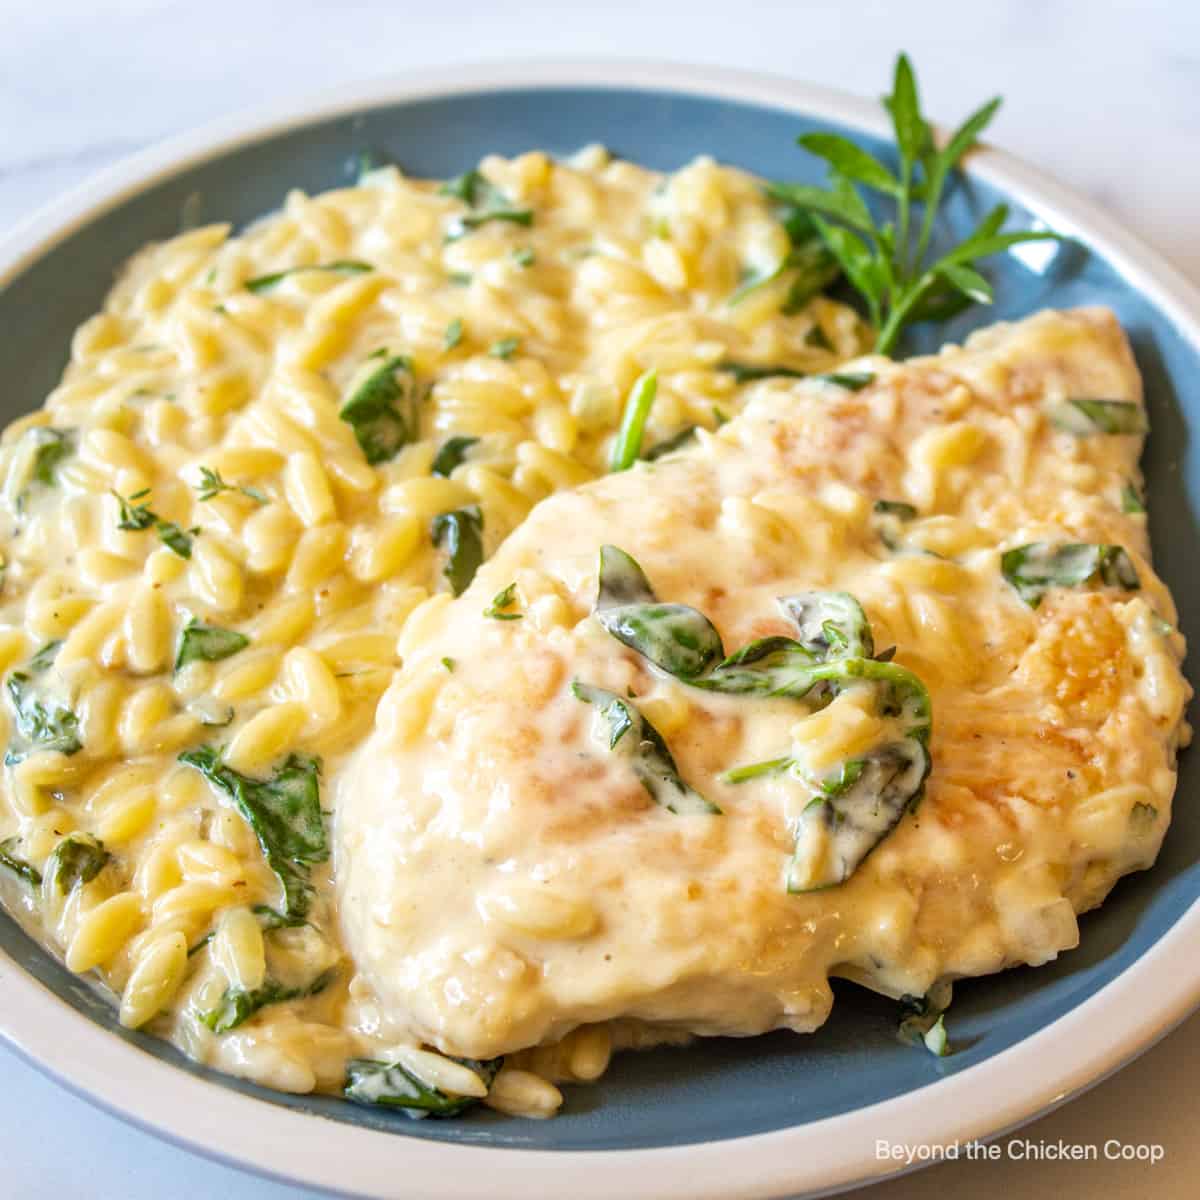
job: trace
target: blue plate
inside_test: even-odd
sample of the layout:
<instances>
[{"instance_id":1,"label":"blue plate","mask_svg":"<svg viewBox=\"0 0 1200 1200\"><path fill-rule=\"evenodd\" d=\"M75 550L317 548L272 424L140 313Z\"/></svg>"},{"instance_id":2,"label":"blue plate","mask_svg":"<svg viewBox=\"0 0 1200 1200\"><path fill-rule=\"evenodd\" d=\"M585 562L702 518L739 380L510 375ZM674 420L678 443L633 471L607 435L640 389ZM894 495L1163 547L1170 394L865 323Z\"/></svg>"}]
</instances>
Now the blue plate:
<instances>
[{"instance_id":1,"label":"blue plate","mask_svg":"<svg viewBox=\"0 0 1200 1200\"><path fill-rule=\"evenodd\" d=\"M1134 964L1179 920L1200 893L1200 754L1184 754L1174 821L1155 869L1122 881L1101 911L1082 918L1080 948L1037 970L1021 969L957 986L951 1025L958 1052L942 1061L897 1043L894 1005L848 985L838 985L834 1016L820 1032L804 1038L782 1033L747 1041L723 1039L619 1057L599 1085L569 1089L563 1115L545 1124L479 1111L462 1120L413 1122L319 1097L285 1097L204 1070L158 1040L120 1030L110 1009L5 918L0 918L0 946L29 973L111 1033L184 1070L277 1105L414 1138L552 1150L658 1147L732 1138L813 1122L902 1095L995 1057L1081 1004ZM797 134L833 127L888 159L889 146L854 129L763 105L678 92L600 87L502 89L408 100L303 124L218 153L136 191L76 229L7 280L0 297L3 421L38 406L61 374L72 330L96 310L121 263L143 243L179 233L181 213L244 224L277 207L292 186L315 192L347 182L349 165L362 150L385 156L417 176L451 176L473 165L486 153L514 154L538 147L562 155L590 142L603 142L619 155L668 172L703 153L770 178L818 182L819 164L794 146ZM1200 354L1164 311L1084 241L1020 258L1010 254L987 261L985 270L997 287L993 310L975 309L946 328L920 330L904 350L929 349L994 319L1022 317L1041 307L1104 304L1114 309L1131 337L1145 381L1152 427L1145 463L1156 563L1180 605L1184 632L1200 630L1200 567L1196 515L1200 505L1200 462L1189 428L1200 428ZM945 233L961 238L987 207L1006 200L1018 224L1036 220L1019 199L976 177L957 183L942 221Z\"/></svg>"}]
</instances>

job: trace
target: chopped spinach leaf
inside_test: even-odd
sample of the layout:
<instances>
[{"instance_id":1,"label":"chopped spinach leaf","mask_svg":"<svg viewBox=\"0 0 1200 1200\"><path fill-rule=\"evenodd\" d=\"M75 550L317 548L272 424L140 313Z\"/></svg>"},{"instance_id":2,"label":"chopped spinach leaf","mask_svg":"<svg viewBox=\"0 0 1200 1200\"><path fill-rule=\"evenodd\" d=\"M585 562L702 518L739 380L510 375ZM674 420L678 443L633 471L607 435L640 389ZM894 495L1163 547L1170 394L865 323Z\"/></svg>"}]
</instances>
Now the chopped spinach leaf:
<instances>
[{"instance_id":1,"label":"chopped spinach leaf","mask_svg":"<svg viewBox=\"0 0 1200 1200\"><path fill-rule=\"evenodd\" d=\"M75 431L71 429L59 429L47 426L39 426L27 430L21 439L20 482L11 481L8 487L16 489L15 504L18 512L23 511L31 487L35 484L45 488L54 488L58 481L58 466L75 451Z\"/></svg>"},{"instance_id":2,"label":"chopped spinach leaf","mask_svg":"<svg viewBox=\"0 0 1200 1200\"><path fill-rule=\"evenodd\" d=\"M443 349L448 352L458 347L462 343L464 332L464 324L461 317L456 317L448 323L444 333L443 342Z\"/></svg>"},{"instance_id":3,"label":"chopped spinach leaf","mask_svg":"<svg viewBox=\"0 0 1200 1200\"><path fill-rule=\"evenodd\" d=\"M516 353L520 346L520 339L515 337L509 337L497 341L490 346L488 352L492 356L504 360L508 360Z\"/></svg>"},{"instance_id":4,"label":"chopped spinach leaf","mask_svg":"<svg viewBox=\"0 0 1200 1200\"><path fill-rule=\"evenodd\" d=\"M605 545L601 548L595 617L611 635L674 676L687 680L695 679L724 657L724 651L719 633L705 615L686 605L659 602L643 571L632 557L615 546Z\"/></svg>"},{"instance_id":5,"label":"chopped spinach leaf","mask_svg":"<svg viewBox=\"0 0 1200 1200\"><path fill-rule=\"evenodd\" d=\"M610 470L616 472L630 468L639 457L646 423L657 394L657 371L651 370L641 375L634 383L626 403L611 455Z\"/></svg>"},{"instance_id":6,"label":"chopped spinach leaf","mask_svg":"<svg viewBox=\"0 0 1200 1200\"><path fill-rule=\"evenodd\" d=\"M1022 600L1032 608L1037 608L1046 593L1054 587L1076 587L1092 584L1116 587L1129 591L1140 589L1140 583L1135 566L1123 546L1092 544L1059 544L1037 542L1010 549L1001 556L1002 575L1016 590Z\"/></svg>"},{"instance_id":7,"label":"chopped spinach leaf","mask_svg":"<svg viewBox=\"0 0 1200 1200\"><path fill-rule=\"evenodd\" d=\"M535 254L532 248L528 247L522 247L512 251L512 257L515 264L522 268L529 268L533 266L535 262Z\"/></svg>"},{"instance_id":8,"label":"chopped spinach leaf","mask_svg":"<svg viewBox=\"0 0 1200 1200\"><path fill-rule=\"evenodd\" d=\"M479 437L458 435L450 438L442 445L434 459L431 468L432 474L443 477L449 477L456 468L466 460L468 450L480 441Z\"/></svg>"},{"instance_id":9,"label":"chopped spinach leaf","mask_svg":"<svg viewBox=\"0 0 1200 1200\"><path fill-rule=\"evenodd\" d=\"M200 1019L214 1033L221 1034L239 1026L264 1007L271 1005L316 995L329 985L338 974L338 967L333 967L319 975L308 984L297 987L286 987L273 980L267 980L261 987L251 990L233 987L227 988L216 1007L202 1014Z\"/></svg>"},{"instance_id":10,"label":"chopped spinach leaf","mask_svg":"<svg viewBox=\"0 0 1200 1200\"><path fill-rule=\"evenodd\" d=\"M348 259L334 261L324 264L296 267L256 277L246 281L244 287L253 293L262 293L272 289L286 278L303 272L322 272L349 275L367 273L374 269L371 264L357 260Z\"/></svg>"},{"instance_id":11,"label":"chopped spinach leaf","mask_svg":"<svg viewBox=\"0 0 1200 1200\"><path fill-rule=\"evenodd\" d=\"M1050 409L1050 419L1058 429L1081 436L1096 434L1144 434L1148 428L1144 412L1140 406L1133 402L1096 399L1068 399Z\"/></svg>"},{"instance_id":12,"label":"chopped spinach leaf","mask_svg":"<svg viewBox=\"0 0 1200 1200\"><path fill-rule=\"evenodd\" d=\"M483 559L483 515L478 505L473 505L443 513L434 518L431 529L434 545L446 548L447 558L442 573L449 583L454 596L460 595L468 587Z\"/></svg>"},{"instance_id":13,"label":"chopped spinach leaf","mask_svg":"<svg viewBox=\"0 0 1200 1200\"><path fill-rule=\"evenodd\" d=\"M1143 514L1147 511L1139 490L1133 482L1127 482L1123 487L1121 495L1121 508L1123 513L1134 515Z\"/></svg>"},{"instance_id":14,"label":"chopped spinach leaf","mask_svg":"<svg viewBox=\"0 0 1200 1200\"><path fill-rule=\"evenodd\" d=\"M7 870L32 887L40 886L42 882L42 875L32 864L14 854L13 849L19 842L19 837L13 836L0 842L0 867Z\"/></svg>"},{"instance_id":15,"label":"chopped spinach leaf","mask_svg":"<svg viewBox=\"0 0 1200 1200\"><path fill-rule=\"evenodd\" d=\"M807 378L809 374L802 370L785 366L765 364L751 364L730 360L726 360L716 365L716 369L731 374L737 384L744 384L774 377Z\"/></svg>"},{"instance_id":16,"label":"chopped spinach leaf","mask_svg":"<svg viewBox=\"0 0 1200 1200\"><path fill-rule=\"evenodd\" d=\"M470 209L469 213L455 217L446 234L446 241L455 241L488 222L499 221L527 227L533 225L533 212L529 209L515 207L503 191L491 183L476 168L442 184L438 190L440 194L459 200Z\"/></svg>"},{"instance_id":17,"label":"chopped spinach leaf","mask_svg":"<svg viewBox=\"0 0 1200 1200\"><path fill-rule=\"evenodd\" d=\"M179 761L200 771L216 787L229 797L255 833L268 865L280 880L285 896L284 912L290 917L303 917L308 910L312 896L307 874L312 865L327 860L329 851L320 805L319 781L321 768L320 758L293 752L268 780L250 778L225 765L215 747L203 746L179 755Z\"/></svg>"},{"instance_id":18,"label":"chopped spinach leaf","mask_svg":"<svg viewBox=\"0 0 1200 1200\"><path fill-rule=\"evenodd\" d=\"M676 814L719 814L721 810L694 790L681 778L676 764L662 736L633 704L611 692L576 680L571 683L571 691L576 698L595 707L608 724L608 748L628 759L635 774L654 802Z\"/></svg>"},{"instance_id":19,"label":"chopped spinach leaf","mask_svg":"<svg viewBox=\"0 0 1200 1200\"><path fill-rule=\"evenodd\" d=\"M367 1059L352 1059L347 1062L347 1075L342 1094L349 1100L364 1105L398 1108L414 1119L429 1117L442 1118L455 1116L478 1102L476 1098L449 1094L427 1084L400 1064ZM452 1060L474 1071L489 1088L503 1064L503 1059L481 1060L455 1058Z\"/></svg>"},{"instance_id":20,"label":"chopped spinach leaf","mask_svg":"<svg viewBox=\"0 0 1200 1200\"><path fill-rule=\"evenodd\" d=\"M874 654L873 637L869 622L860 604L855 597L846 592L814 591L781 598L778 603L799 629L799 643L818 661L826 661L832 658L853 657L871 658Z\"/></svg>"},{"instance_id":21,"label":"chopped spinach leaf","mask_svg":"<svg viewBox=\"0 0 1200 1200\"><path fill-rule=\"evenodd\" d=\"M250 644L250 640L245 634L204 623L194 617L189 620L182 632L174 666L176 672L192 661L219 661L231 656Z\"/></svg>"},{"instance_id":22,"label":"chopped spinach leaf","mask_svg":"<svg viewBox=\"0 0 1200 1200\"><path fill-rule=\"evenodd\" d=\"M61 646L61 641L54 641L41 648L23 669L9 675L6 686L14 714L15 734L5 757L5 764L13 765L35 750L55 751L68 756L75 754L82 748L77 715L46 688L40 678L50 667Z\"/></svg>"},{"instance_id":23,"label":"chopped spinach leaf","mask_svg":"<svg viewBox=\"0 0 1200 1200\"><path fill-rule=\"evenodd\" d=\"M814 381L826 383L847 390L856 392L870 385L876 379L873 372L834 372L832 373L818 374L808 377Z\"/></svg>"},{"instance_id":24,"label":"chopped spinach leaf","mask_svg":"<svg viewBox=\"0 0 1200 1200\"><path fill-rule=\"evenodd\" d=\"M69 894L77 884L86 884L95 878L112 857L100 840L87 834L73 833L58 843L47 864L46 873L53 880L58 891L63 894Z\"/></svg>"},{"instance_id":25,"label":"chopped spinach leaf","mask_svg":"<svg viewBox=\"0 0 1200 1200\"><path fill-rule=\"evenodd\" d=\"M668 438L658 443L646 452L642 457L647 461L653 461L689 446L696 438L696 433L700 426L696 425L690 425Z\"/></svg>"},{"instance_id":26,"label":"chopped spinach leaf","mask_svg":"<svg viewBox=\"0 0 1200 1200\"><path fill-rule=\"evenodd\" d=\"M339 417L350 425L368 463L374 465L392 459L404 445L418 436L417 390L410 360L403 356L386 357L379 365L368 367L340 410Z\"/></svg>"}]
</instances>

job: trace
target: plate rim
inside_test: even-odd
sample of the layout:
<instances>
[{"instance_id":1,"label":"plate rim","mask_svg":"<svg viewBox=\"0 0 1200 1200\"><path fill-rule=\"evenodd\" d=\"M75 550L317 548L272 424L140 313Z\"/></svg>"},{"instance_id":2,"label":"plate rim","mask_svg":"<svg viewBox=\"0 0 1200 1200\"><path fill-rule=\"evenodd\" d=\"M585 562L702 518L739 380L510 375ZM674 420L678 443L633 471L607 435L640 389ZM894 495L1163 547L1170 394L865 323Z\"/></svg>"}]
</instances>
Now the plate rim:
<instances>
[{"instance_id":1,"label":"plate rim","mask_svg":"<svg viewBox=\"0 0 1200 1200\"><path fill-rule=\"evenodd\" d=\"M788 1129L712 1142L627 1150L530 1150L428 1141L327 1121L322 1138L307 1137L319 1117L263 1102L180 1070L122 1040L85 1017L0 952L0 1039L69 1090L138 1127L190 1151L279 1180L379 1200L395 1195L397 1158L402 1159L406 1193L416 1200L472 1200L475 1170L485 1170L496 1199L526 1200L531 1187L596 1200L619 1194L632 1200L766 1200L770 1197L825 1194L905 1172L870 1152L881 1129L892 1143L947 1145L998 1136L1070 1100L1144 1052L1200 1005L1200 961L1185 952L1200 935L1200 903L1194 903L1143 955L1087 1000L1023 1041L962 1072L885 1101ZM594 88L672 93L767 106L887 135L879 105L848 93L767 73L652 60L554 58L492 61L412 71L276 101L201 126L126 157L35 212L0 240L0 288L70 235L127 199L171 176L236 148L310 124L378 106L513 89ZM1012 154L985 145L971 154L967 171L1014 197L1055 228L1080 235L1173 324L1185 341L1200 355L1200 292L1177 269L1087 198ZM1138 1013L1137 1025L1120 1020L1129 1011Z\"/></svg>"}]
</instances>

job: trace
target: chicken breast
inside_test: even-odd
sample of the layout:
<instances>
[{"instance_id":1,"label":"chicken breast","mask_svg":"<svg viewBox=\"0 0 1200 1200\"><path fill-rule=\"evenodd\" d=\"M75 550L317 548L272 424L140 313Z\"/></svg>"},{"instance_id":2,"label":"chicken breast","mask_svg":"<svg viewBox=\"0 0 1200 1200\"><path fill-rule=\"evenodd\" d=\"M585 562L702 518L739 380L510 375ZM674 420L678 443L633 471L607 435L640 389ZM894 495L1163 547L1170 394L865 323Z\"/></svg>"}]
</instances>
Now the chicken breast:
<instances>
[{"instance_id":1,"label":"chicken breast","mask_svg":"<svg viewBox=\"0 0 1200 1200\"><path fill-rule=\"evenodd\" d=\"M1137 368L1118 324L1105 310L1077 310L994 327L938 355L901 364L866 358L832 379L766 380L741 416L680 452L543 501L457 597L435 596L405 627L402 668L380 706L375 732L337 783L336 872L344 939L377 1003L381 1031L416 1037L449 1053L484 1059L559 1038L577 1025L631 1018L667 1032L750 1035L779 1027L810 1032L829 1016L832 974L894 996L924 994L939 981L1047 961L1078 942L1077 913L1101 902L1120 875L1152 864L1169 821L1187 689L1171 597L1151 569L1145 519L1134 502L1144 421Z\"/></svg>"}]
</instances>

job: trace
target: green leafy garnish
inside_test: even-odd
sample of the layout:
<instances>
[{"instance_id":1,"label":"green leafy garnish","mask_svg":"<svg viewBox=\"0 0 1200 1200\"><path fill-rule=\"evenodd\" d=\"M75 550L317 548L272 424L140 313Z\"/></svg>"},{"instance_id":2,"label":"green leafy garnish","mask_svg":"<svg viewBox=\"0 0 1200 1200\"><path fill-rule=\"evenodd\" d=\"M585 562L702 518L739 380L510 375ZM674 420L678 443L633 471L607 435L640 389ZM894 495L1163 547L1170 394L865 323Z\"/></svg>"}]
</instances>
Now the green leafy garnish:
<instances>
[{"instance_id":1,"label":"green leafy garnish","mask_svg":"<svg viewBox=\"0 0 1200 1200\"><path fill-rule=\"evenodd\" d=\"M1123 513L1134 515L1142 514L1146 512L1145 504L1138 488L1133 482L1126 482L1122 489L1121 496L1121 508Z\"/></svg>"},{"instance_id":2,"label":"green leafy garnish","mask_svg":"<svg viewBox=\"0 0 1200 1200\"><path fill-rule=\"evenodd\" d=\"M182 631L174 667L177 672L192 661L219 661L231 656L250 644L250 638L238 632L207 624L192 617Z\"/></svg>"},{"instance_id":3,"label":"green leafy garnish","mask_svg":"<svg viewBox=\"0 0 1200 1200\"><path fill-rule=\"evenodd\" d=\"M626 403L611 455L610 470L616 472L629 469L639 457L646 423L657 393L657 371L651 370L641 375L634 383Z\"/></svg>"},{"instance_id":4,"label":"green leafy garnish","mask_svg":"<svg viewBox=\"0 0 1200 1200\"><path fill-rule=\"evenodd\" d=\"M207 502L223 492L234 492L261 504L268 503L268 497L258 489L243 485L230 484L223 479L219 471L201 465L199 469L200 481L194 485L198 500Z\"/></svg>"},{"instance_id":5,"label":"green leafy garnish","mask_svg":"<svg viewBox=\"0 0 1200 1200\"><path fill-rule=\"evenodd\" d=\"M1050 419L1057 428L1081 437L1095 434L1144 434L1149 430L1142 407L1132 402L1098 399L1073 398L1063 401L1050 408Z\"/></svg>"},{"instance_id":6,"label":"green leafy garnish","mask_svg":"<svg viewBox=\"0 0 1200 1200\"><path fill-rule=\"evenodd\" d=\"M37 484L47 489L57 485L57 469L60 463L75 451L75 431L71 429L57 429L46 425L28 429L22 438L22 446L28 445L28 457L22 457L22 480L16 487L16 506L18 513L23 511L31 486Z\"/></svg>"},{"instance_id":7,"label":"green leafy garnish","mask_svg":"<svg viewBox=\"0 0 1200 1200\"><path fill-rule=\"evenodd\" d=\"M192 538L197 530L184 531L176 523L164 520L150 508L148 498L151 489L145 488L126 498L111 490L119 505L118 529L129 531L142 531L152 527L167 547L183 558L191 558Z\"/></svg>"},{"instance_id":8,"label":"green leafy garnish","mask_svg":"<svg viewBox=\"0 0 1200 1200\"><path fill-rule=\"evenodd\" d=\"M510 359L517 351L520 345L520 339L515 337L509 337L497 341L490 346L488 352L492 356L504 360Z\"/></svg>"},{"instance_id":9,"label":"green leafy garnish","mask_svg":"<svg viewBox=\"0 0 1200 1200\"><path fill-rule=\"evenodd\" d=\"M731 374L737 384L744 384L772 377L807 378L809 374L802 370L785 366L768 364L750 364L732 360L726 360L717 364L716 369Z\"/></svg>"},{"instance_id":10,"label":"green leafy garnish","mask_svg":"<svg viewBox=\"0 0 1200 1200\"><path fill-rule=\"evenodd\" d=\"M687 680L695 679L724 657L722 642L716 629L704 614L686 605L659 603L649 582L637 562L627 553L611 544L601 547L595 615L600 624L614 637L674 676Z\"/></svg>"},{"instance_id":11,"label":"green leafy garnish","mask_svg":"<svg viewBox=\"0 0 1200 1200\"><path fill-rule=\"evenodd\" d=\"M447 325L443 338L443 349L448 352L459 346L463 340L464 330L464 324L461 317L455 317Z\"/></svg>"},{"instance_id":12,"label":"green leafy garnish","mask_svg":"<svg viewBox=\"0 0 1200 1200\"><path fill-rule=\"evenodd\" d=\"M916 82L909 59L902 53L896 63L892 93L884 101L893 125L899 164L898 174L853 141L831 132L801 135L799 145L827 162L827 187L780 183L767 187L771 199L810 212L818 233L856 291L863 297L870 320L876 331L875 352L891 353L905 325L923 320L943 319L971 303L990 303L993 289L971 264L1023 242L1058 238L1051 232L1000 232L1009 212L1003 204L991 210L965 240L944 255L928 260L935 220L950 175L996 113L1001 101L994 98L969 117L940 149L920 108ZM894 219L880 224L862 198L860 186L880 194L895 207Z\"/></svg>"},{"instance_id":13,"label":"green leafy garnish","mask_svg":"<svg viewBox=\"0 0 1200 1200\"><path fill-rule=\"evenodd\" d=\"M418 436L417 390L410 360L403 356L385 356L381 364L368 367L339 412L339 418L350 425L368 463L373 465L392 459L400 449Z\"/></svg>"},{"instance_id":14,"label":"green leafy garnish","mask_svg":"<svg viewBox=\"0 0 1200 1200\"><path fill-rule=\"evenodd\" d=\"M914 506L905 502L880 499L873 504L874 524L880 539L889 550L896 551L901 548L903 525L917 517L919 512Z\"/></svg>"},{"instance_id":15,"label":"green leafy garnish","mask_svg":"<svg viewBox=\"0 0 1200 1200\"><path fill-rule=\"evenodd\" d=\"M51 855L46 867L46 874L53 880L58 891L63 894L69 894L77 884L87 884L100 873L111 857L101 841L87 834L73 833L60 841Z\"/></svg>"},{"instance_id":16,"label":"green leafy garnish","mask_svg":"<svg viewBox=\"0 0 1200 1200\"><path fill-rule=\"evenodd\" d=\"M676 764L662 736L632 703L607 690L575 680L571 685L571 691L576 698L595 707L609 724L608 748L628 759L633 771L654 802L676 814L719 814L721 810L694 790L681 778Z\"/></svg>"},{"instance_id":17,"label":"green leafy garnish","mask_svg":"<svg viewBox=\"0 0 1200 1200\"><path fill-rule=\"evenodd\" d=\"M814 381L823 382L847 390L855 392L859 391L870 385L876 379L873 372L834 372L814 375L808 377Z\"/></svg>"},{"instance_id":18,"label":"green leafy garnish","mask_svg":"<svg viewBox=\"0 0 1200 1200\"><path fill-rule=\"evenodd\" d=\"M944 1057L951 1053L944 1021L949 992L946 987L946 996L934 998L939 989L935 988L927 997L902 996L900 1000L902 1015L897 1035L905 1044L924 1047L937 1057Z\"/></svg>"},{"instance_id":19,"label":"green leafy garnish","mask_svg":"<svg viewBox=\"0 0 1200 1200\"><path fill-rule=\"evenodd\" d=\"M446 241L455 241L488 222L499 221L529 227L533 222L533 212L529 209L515 207L506 195L477 170L473 169L439 186L439 194L452 197L467 205L471 211L454 219L446 234Z\"/></svg>"},{"instance_id":20,"label":"green leafy garnish","mask_svg":"<svg viewBox=\"0 0 1200 1200\"><path fill-rule=\"evenodd\" d=\"M658 443L642 455L644 461L655 461L664 456L685 448L695 441L697 430L702 426L694 425L689 425L670 437Z\"/></svg>"},{"instance_id":21,"label":"green leafy garnish","mask_svg":"<svg viewBox=\"0 0 1200 1200\"><path fill-rule=\"evenodd\" d=\"M269 867L277 875L283 888L287 916L305 917L312 899L308 876L310 866L328 859L329 850L320 805L320 758L293 752L267 781L249 778L224 764L216 747L204 746L180 754L179 761L200 771L216 787L230 797L255 834Z\"/></svg>"},{"instance_id":22,"label":"green leafy garnish","mask_svg":"<svg viewBox=\"0 0 1200 1200\"><path fill-rule=\"evenodd\" d=\"M36 653L23 670L15 671L9 676L6 686L13 710L16 734L5 756L5 764L12 765L36 750L54 751L70 756L82 749L77 715L44 687L40 677L50 668L62 644L60 640L47 643Z\"/></svg>"},{"instance_id":23,"label":"green leafy garnish","mask_svg":"<svg viewBox=\"0 0 1200 1200\"><path fill-rule=\"evenodd\" d=\"M442 665L448 672L453 673L457 665L456 660L447 656L445 656L440 659Z\"/></svg>"},{"instance_id":24,"label":"green leafy garnish","mask_svg":"<svg viewBox=\"0 0 1200 1200\"><path fill-rule=\"evenodd\" d=\"M13 836L0 842L0 867L7 870L32 887L40 887L42 880L42 875L32 864L14 854L13 849L19 842L19 837Z\"/></svg>"},{"instance_id":25,"label":"green leafy garnish","mask_svg":"<svg viewBox=\"0 0 1200 1200\"><path fill-rule=\"evenodd\" d=\"M795 765L796 761L792 756L787 755L768 760L744 765L725 772L721 778L726 782L732 784L738 784L787 770Z\"/></svg>"},{"instance_id":26,"label":"green leafy garnish","mask_svg":"<svg viewBox=\"0 0 1200 1200\"><path fill-rule=\"evenodd\" d=\"M532 248L528 247L522 247L512 251L512 258L515 264L522 268L529 268L533 266L535 262L535 254Z\"/></svg>"},{"instance_id":27,"label":"green leafy garnish","mask_svg":"<svg viewBox=\"0 0 1200 1200\"><path fill-rule=\"evenodd\" d=\"M427 1084L399 1063L389 1063L367 1059L350 1059L346 1065L347 1075L343 1090L344 1097L354 1102L365 1105L398 1108L414 1119L451 1117L478 1103L476 1098L449 1094ZM503 1064L503 1059L479 1060L452 1058L458 1063L474 1071L489 1088Z\"/></svg>"},{"instance_id":28,"label":"green leafy garnish","mask_svg":"<svg viewBox=\"0 0 1200 1200\"><path fill-rule=\"evenodd\" d=\"M320 974L309 983L298 987L286 987L276 981L268 979L261 987L251 990L233 987L226 989L216 1007L201 1014L200 1019L213 1033L222 1034L240 1025L266 1006L309 997L317 994L326 988L338 974L338 967L333 967Z\"/></svg>"},{"instance_id":29,"label":"green leafy garnish","mask_svg":"<svg viewBox=\"0 0 1200 1200\"><path fill-rule=\"evenodd\" d=\"M1032 608L1037 608L1046 593L1053 587L1076 587L1092 584L1116 587L1129 591L1140 589L1140 583L1135 566L1123 546L1092 544L1059 544L1037 542L1010 549L1001 556L1001 570L1004 577L1017 591L1022 600Z\"/></svg>"},{"instance_id":30,"label":"green leafy garnish","mask_svg":"<svg viewBox=\"0 0 1200 1200\"><path fill-rule=\"evenodd\" d=\"M903 521L913 520L918 514L916 507L906 502L883 499L874 501L873 508L874 513L882 515L893 516Z\"/></svg>"},{"instance_id":31,"label":"green leafy garnish","mask_svg":"<svg viewBox=\"0 0 1200 1200\"><path fill-rule=\"evenodd\" d=\"M458 435L450 438L442 445L434 459L431 468L431 474L448 478L456 468L466 460L466 452L480 441L479 437Z\"/></svg>"},{"instance_id":32,"label":"green leafy garnish","mask_svg":"<svg viewBox=\"0 0 1200 1200\"><path fill-rule=\"evenodd\" d=\"M251 292L258 293L269 291L285 279L296 274L307 272L323 272L348 275L367 273L374 269L371 264L358 260L334 260L330 263L296 267L252 278L244 283L244 287Z\"/></svg>"},{"instance_id":33,"label":"green leafy garnish","mask_svg":"<svg viewBox=\"0 0 1200 1200\"><path fill-rule=\"evenodd\" d=\"M524 614L504 611L516 603L516 594L517 584L512 582L494 596L489 606L484 609L483 616L502 621L521 620Z\"/></svg>"},{"instance_id":34,"label":"green leafy garnish","mask_svg":"<svg viewBox=\"0 0 1200 1200\"><path fill-rule=\"evenodd\" d=\"M858 600L851 593L831 591L812 591L779 598L780 607L798 628L800 645L818 661L847 657L872 658L874 654L873 637L869 622Z\"/></svg>"},{"instance_id":35,"label":"green leafy garnish","mask_svg":"<svg viewBox=\"0 0 1200 1200\"><path fill-rule=\"evenodd\" d=\"M433 519L431 531L434 544L447 550L447 558L442 572L456 597L466 590L483 560L483 516L478 504L440 514Z\"/></svg>"}]
</instances>

